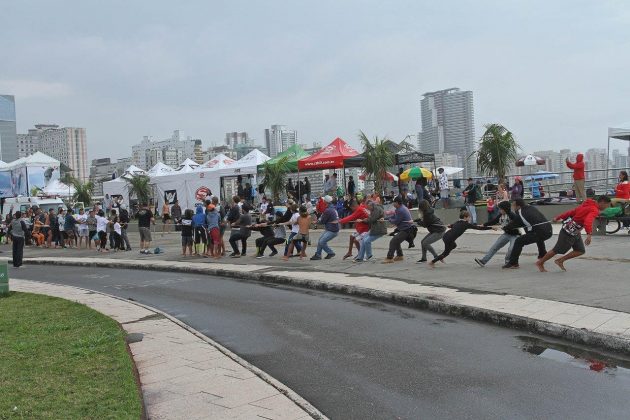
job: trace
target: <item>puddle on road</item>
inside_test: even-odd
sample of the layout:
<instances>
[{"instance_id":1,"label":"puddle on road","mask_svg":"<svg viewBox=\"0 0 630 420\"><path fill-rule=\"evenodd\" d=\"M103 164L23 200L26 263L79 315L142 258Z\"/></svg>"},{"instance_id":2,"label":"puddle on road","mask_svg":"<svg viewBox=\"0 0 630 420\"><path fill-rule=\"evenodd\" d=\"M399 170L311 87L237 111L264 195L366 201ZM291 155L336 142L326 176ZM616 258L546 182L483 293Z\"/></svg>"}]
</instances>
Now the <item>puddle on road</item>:
<instances>
[{"instance_id":1,"label":"puddle on road","mask_svg":"<svg viewBox=\"0 0 630 420\"><path fill-rule=\"evenodd\" d=\"M614 376L622 376L630 378L630 360L625 360L609 355L565 344L548 341L539 338L527 336L517 336L516 338L520 341L522 350L529 353L543 358L561 363L565 363L577 368L590 370L596 373L602 373Z\"/></svg>"}]
</instances>

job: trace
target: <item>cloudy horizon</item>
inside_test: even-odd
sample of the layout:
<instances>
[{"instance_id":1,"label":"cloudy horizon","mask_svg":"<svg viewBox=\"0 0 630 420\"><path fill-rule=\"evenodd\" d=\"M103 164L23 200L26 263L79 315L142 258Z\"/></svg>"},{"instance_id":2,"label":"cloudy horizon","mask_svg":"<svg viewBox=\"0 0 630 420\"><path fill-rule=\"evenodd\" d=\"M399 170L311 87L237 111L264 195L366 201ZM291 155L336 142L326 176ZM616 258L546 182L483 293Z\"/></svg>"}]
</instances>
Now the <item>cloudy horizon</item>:
<instances>
[{"instance_id":1,"label":"cloudy horizon","mask_svg":"<svg viewBox=\"0 0 630 420\"><path fill-rule=\"evenodd\" d=\"M264 146L263 130L273 124L283 124L298 131L299 143L328 142L340 136L356 147L359 129L371 136L387 136L398 142L421 131L420 100L425 92L455 87L474 92L476 137L487 123L501 123L513 132L525 151L568 148L575 150L606 147L607 127L630 120L630 4L622 1L563 1L551 2L457 1L447 2L399 1L394 4L372 1L322 1L315 4L272 0L261 4L236 0L227 3L191 1L175 6L170 2L125 2L118 0L105 3L69 1L5 2L1 21L4 60L0 61L0 94L15 94L18 132L23 133L39 122L87 128L89 158L130 156L132 147L146 134L162 140L177 129L204 141L204 147L222 143L226 132L245 131Z\"/></svg>"}]
</instances>

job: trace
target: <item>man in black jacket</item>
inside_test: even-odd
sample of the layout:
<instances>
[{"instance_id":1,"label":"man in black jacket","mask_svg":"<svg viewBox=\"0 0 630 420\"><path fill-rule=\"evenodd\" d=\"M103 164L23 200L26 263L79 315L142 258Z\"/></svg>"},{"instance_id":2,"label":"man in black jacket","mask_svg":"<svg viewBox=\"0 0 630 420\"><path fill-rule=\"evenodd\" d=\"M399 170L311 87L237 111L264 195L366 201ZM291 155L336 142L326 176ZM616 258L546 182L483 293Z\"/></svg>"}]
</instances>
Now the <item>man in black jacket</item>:
<instances>
[{"instance_id":1,"label":"man in black jacket","mask_svg":"<svg viewBox=\"0 0 630 420\"><path fill-rule=\"evenodd\" d=\"M523 199L515 199L514 206L516 217L503 229L515 229L521 227L525 229L525 235L519 236L515 241L510 257L510 261L503 266L504 269L519 269L519 258L523 247L529 244L536 243L538 248L538 259L542 258L546 253L545 241L552 237L553 232L551 224L541 212L533 206L527 205Z\"/></svg>"}]
</instances>

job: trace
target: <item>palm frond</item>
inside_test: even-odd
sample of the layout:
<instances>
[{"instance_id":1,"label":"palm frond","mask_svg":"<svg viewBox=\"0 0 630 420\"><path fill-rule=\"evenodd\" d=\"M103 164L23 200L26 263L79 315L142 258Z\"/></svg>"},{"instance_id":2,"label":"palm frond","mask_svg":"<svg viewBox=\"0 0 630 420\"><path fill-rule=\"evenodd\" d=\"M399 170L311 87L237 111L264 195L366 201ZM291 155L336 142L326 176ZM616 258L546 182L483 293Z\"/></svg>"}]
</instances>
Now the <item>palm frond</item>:
<instances>
[{"instance_id":1,"label":"palm frond","mask_svg":"<svg viewBox=\"0 0 630 420\"><path fill-rule=\"evenodd\" d=\"M127 190L130 197L135 196L141 204L148 204L150 200L152 189L150 182L150 177L145 175L134 175L124 180L127 182Z\"/></svg>"},{"instance_id":2,"label":"palm frond","mask_svg":"<svg viewBox=\"0 0 630 420\"><path fill-rule=\"evenodd\" d=\"M375 191L380 194L383 190L384 176L388 168L394 165L394 155L388 145L389 139L385 137L380 139L376 136L373 141L370 141L366 134L360 130L359 138L363 148L364 164L366 179L372 179L374 183Z\"/></svg>"},{"instance_id":3,"label":"palm frond","mask_svg":"<svg viewBox=\"0 0 630 420\"><path fill-rule=\"evenodd\" d=\"M272 193L274 202L279 202L280 194L283 190L285 185L285 179L286 175L289 171L287 166L289 157L285 156L273 164L265 163L263 169L264 183L266 188L268 188Z\"/></svg>"},{"instance_id":4,"label":"palm frond","mask_svg":"<svg viewBox=\"0 0 630 420\"><path fill-rule=\"evenodd\" d=\"M505 177L511 166L518 159L518 152L521 148L510 131L500 124L487 124L484 129L486 129L479 142L479 148L468 157L476 156L478 171L483 174L498 177L500 182L504 181Z\"/></svg>"}]
</instances>

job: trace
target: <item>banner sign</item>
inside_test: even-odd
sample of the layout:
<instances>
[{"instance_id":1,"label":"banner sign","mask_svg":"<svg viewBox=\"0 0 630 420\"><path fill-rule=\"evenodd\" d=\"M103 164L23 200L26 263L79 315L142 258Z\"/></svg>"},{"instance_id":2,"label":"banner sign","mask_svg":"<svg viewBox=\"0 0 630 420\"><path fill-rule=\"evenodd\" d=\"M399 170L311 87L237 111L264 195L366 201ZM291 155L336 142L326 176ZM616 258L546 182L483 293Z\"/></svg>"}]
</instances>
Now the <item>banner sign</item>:
<instances>
[{"instance_id":1,"label":"banner sign","mask_svg":"<svg viewBox=\"0 0 630 420\"><path fill-rule=\"evenodd\" d=\"M402 164L425 162L435 161L435 154L422 153L418 152L409 152L407 153L395 154L395 160L397 165Z\"/></svg>"}]
</instances>

